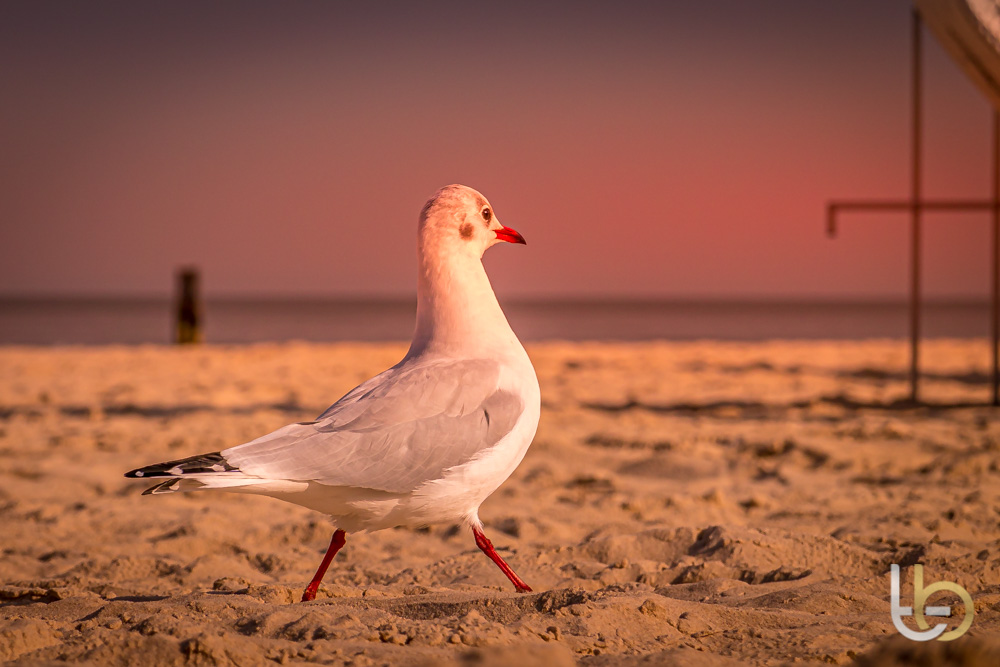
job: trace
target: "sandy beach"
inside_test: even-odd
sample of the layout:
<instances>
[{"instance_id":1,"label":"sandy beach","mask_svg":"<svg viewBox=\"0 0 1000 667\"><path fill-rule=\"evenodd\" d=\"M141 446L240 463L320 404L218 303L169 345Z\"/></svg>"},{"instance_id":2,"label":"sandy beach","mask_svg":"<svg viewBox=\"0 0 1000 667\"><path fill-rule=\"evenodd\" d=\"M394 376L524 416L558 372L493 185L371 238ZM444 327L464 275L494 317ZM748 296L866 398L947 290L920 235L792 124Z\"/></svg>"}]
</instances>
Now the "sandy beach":
<instances>
[{"instance_id":1,"label":"sandy beach","mask_svg":"<svg viewBox=\"0 0 1000 667\"><path fill-rule=\"evenodd\" d=\"M4 528L0 564L0 661L39 663L248 665L307 662L362 665L518 664L573 665L722 665L809 662L880 664L1000 664L1000 421L989 400L987 342L934 340L924 343L923 407L907 404L905 343L887 340L862 342L539 344L528 346L541 383L543 407L537 438L517 472L481 508L488 536L535 592L520 595L477 549L468 531L451 525L350 535L313 603L296 603L329 542L332 526L317 513L267 498L215 492L140 498L144 485L122 478L122 472L145 464L226 448L294 421L312 419L347 390L401 358L404 344L206 346L187 349L156 347L0 348L0 522ZM955 580L973 595L976 617L969 633L954 642L913 643L897 634L890 617L889 565L923 563L928 581ZM908 578L904 604L913 598Z\"/></svg>"}]
</instances>

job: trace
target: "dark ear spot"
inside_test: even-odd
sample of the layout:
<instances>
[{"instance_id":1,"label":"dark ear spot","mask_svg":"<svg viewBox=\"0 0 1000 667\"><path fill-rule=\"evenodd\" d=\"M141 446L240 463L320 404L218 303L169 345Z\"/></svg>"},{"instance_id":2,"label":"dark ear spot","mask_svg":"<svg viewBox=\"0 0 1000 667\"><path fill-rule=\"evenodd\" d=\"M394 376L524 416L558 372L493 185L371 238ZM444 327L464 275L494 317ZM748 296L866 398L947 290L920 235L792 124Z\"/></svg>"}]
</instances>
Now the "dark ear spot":
<instances>
[{"instance_id":1,"label":"dark ear spot","mask_svg":"<svg viewBox=\"0 0 1000 667\"><path fill-rule=\"evenodd\" d=\"M473 227L471 223L465 222L467 223L462 224L459 230L462 238L467 240L472 238L473 232Z\"/></svg>"}]
</instances>

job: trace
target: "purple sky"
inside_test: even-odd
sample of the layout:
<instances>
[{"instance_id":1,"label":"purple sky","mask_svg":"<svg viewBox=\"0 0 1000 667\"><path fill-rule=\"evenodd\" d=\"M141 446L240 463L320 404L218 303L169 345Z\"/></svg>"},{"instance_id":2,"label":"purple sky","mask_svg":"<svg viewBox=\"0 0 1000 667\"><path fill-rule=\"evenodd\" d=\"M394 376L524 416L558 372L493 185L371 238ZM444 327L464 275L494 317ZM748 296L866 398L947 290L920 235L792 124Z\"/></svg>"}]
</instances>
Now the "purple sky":
<instances>
[{"instance_id":1,"label":"purple sky","mask_svg":"<svg viewBox=\"0 0 1000 667\"><path fill-rule=\"evenodd\" d=\"M823 235L826 199L908 195L909 2L848 1L693 2L505 4L503 9L469 8L468 4L275 2L271 3L5 3L0 9L0 294L168 294L178 264L199 264L209 295L410 295L414 289L414 231L421 205L439 186L458 181L483 191L504 223L524 233L528 247L496 247L485 260L498 291L507 296L881 297L906 294L908 230L903 216L849 217L835 242ZM926 32L926 194L986 199L989 194L990 107ZM927 216L925 293L934 296L983 296L988 286L988 220L985 214Z\"/></svg>"}]
</instances>

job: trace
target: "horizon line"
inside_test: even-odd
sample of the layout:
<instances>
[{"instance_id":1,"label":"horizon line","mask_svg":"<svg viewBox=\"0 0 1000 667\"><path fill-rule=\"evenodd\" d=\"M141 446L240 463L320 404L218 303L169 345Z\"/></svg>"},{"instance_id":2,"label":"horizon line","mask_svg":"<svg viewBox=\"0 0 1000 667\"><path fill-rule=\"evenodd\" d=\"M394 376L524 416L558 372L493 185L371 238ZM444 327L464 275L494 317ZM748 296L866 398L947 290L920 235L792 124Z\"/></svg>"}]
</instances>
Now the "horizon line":
<instances>
[{"instance_id":1,"label":"horizon line","mask_svg":"<svg viewBox=\"0 0 1000 667\"><path fill-rule=\"evenodd\" d=\"M714 294L708 295L686 294L660 295L612 294L595 296L554 294L550 295L520 295L500 297L501 301L510 304L528 305L609 303L636 304L726 304L749 303L757 304L874 305L905 305L909 303L908 295L797 295L793 294L737 295ZM212 293L201 295L204 302L320 302L397 304L415 302L416 294L351 294L269 293L236 293ZM33 293L0 293L0 301L15 302L115 301L120 302L169 302L175 300L175 295L162 293L79 293L65 292ZM943 294L923 296L921 304L988 305L992 299L989 295Z\"/></svg>"}]
</instances>

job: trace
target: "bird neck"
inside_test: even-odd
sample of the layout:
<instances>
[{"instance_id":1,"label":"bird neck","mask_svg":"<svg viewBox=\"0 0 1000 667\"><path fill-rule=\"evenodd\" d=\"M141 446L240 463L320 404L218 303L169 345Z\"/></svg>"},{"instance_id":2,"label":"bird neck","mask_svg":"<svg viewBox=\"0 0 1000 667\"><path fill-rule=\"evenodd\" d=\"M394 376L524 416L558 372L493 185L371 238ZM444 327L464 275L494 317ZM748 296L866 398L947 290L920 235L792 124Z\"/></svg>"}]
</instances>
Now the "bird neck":
<instances>
[{"instance_id":1,"label":"bird neck","mask_svg":"<svg viewBox=\"0 0 1000 667\"><path fill-rule=\"evenodd\" d=\"M523 350L510 327L494 293L480 258L470 253L450 253L446 256L436 256L431 252L421 252L418 271L418 295L416 328L408 357L425 353L459 354L463 356L489 356Z\"/></svg>"}]
</instances>

